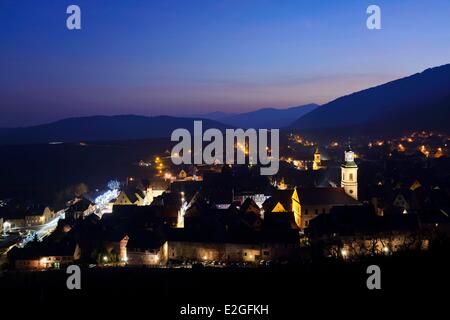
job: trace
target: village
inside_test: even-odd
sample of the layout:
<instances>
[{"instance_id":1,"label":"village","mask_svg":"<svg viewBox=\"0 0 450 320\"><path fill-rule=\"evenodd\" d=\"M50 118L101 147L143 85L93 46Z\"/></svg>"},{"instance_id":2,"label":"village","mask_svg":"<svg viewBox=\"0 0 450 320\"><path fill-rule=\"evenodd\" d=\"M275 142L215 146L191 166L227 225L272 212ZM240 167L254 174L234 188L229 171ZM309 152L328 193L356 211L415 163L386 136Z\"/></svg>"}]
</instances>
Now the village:
<instances>
[{"instance_id":1,"label":"village","mask_svg":"<svg viewBox=\"0 0 450 320\"><path fill-rule=\"evenodd\" d=\"M83 192L83 187L63 208L54 208L50 205L25 205L3 200L0 208L2 231L2 261L9 270L45 270L58 269L74 263L98 268L119 267L190 268L197 265L217 268L234 267L269 267L273 265L303 263L320 258L352 261L368 256L385 256L404 251L426 250L433 245L433 240L449 233L449 211L448 180L440 179L447 166L447 137L428 133L413 133L409 136L380 141L333 141L321 145L294 134L287 134L286 143L282 143L279 172L272 176L261 176L257 165L204 164L175 166L168 155L159 155L138 161L137 166L152 173L148 176L127 177L125 181L112 180L104 190Z\"/></svg>"}]
</instances>

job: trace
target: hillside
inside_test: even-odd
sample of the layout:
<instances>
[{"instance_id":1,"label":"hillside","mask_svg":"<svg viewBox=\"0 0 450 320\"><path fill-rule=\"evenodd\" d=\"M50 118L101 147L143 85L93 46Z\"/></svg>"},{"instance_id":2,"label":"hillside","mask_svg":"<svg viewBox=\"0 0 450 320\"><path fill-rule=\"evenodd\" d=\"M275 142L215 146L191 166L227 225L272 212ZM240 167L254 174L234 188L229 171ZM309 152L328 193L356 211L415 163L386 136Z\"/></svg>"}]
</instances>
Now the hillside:
<instances>
[{"instance_id":1,"label":"hillside","mask_svg":"<svg viewBox=\"0 0 450 320\"><path fill-rule=\"evenodd\" d=\"M150 117L130 115L121 115L117 116L97 116L65 119L52 123L42 125L23 128L8 128L0 129L0 144L4 145L25 144L57 142L95 141L108 140L125 140L170 137L172 131L178 128L185 128L189 130L193 130L193 123L194 119L186 118L180 118L165 116ZM214 127L222 130L227 127L219 122L203 119L203 125L204 129Z\"/></svg>"},{"instance_id":2,"label":"hillside","mask_svg":"<svg viewBox=\"0 0 450 320\"><path fill-rule=\"evenodd\" d=\"M450 109L450 63L436 68L428 69L421 73L416 74L375 87L344 96L322 106L295 121L291 126L291 128L312 130L357 127L363 130L401 131L408 130L436 130L449 131Z\"/></svg>"}]
</instances>

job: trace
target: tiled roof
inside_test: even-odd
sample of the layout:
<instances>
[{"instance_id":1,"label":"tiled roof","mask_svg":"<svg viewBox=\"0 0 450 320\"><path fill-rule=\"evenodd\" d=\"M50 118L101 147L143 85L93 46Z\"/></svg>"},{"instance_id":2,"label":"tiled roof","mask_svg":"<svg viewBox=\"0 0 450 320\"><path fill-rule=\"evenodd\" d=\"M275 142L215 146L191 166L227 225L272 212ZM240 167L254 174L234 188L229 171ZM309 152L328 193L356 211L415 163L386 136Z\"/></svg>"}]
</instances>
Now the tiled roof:
<instances>
[{"instance_id":1,"label":"tiled roof","mask_svg":"<svg viewBox=\"0 0 450 320\"><path fill-rule=\"evenodd\" d=\"M343 188L335 188L327 187L325 188L298 188L297 190L299 197L301 205L357 205L361 203L346 194Z\"/></svg>"}]
</instances>

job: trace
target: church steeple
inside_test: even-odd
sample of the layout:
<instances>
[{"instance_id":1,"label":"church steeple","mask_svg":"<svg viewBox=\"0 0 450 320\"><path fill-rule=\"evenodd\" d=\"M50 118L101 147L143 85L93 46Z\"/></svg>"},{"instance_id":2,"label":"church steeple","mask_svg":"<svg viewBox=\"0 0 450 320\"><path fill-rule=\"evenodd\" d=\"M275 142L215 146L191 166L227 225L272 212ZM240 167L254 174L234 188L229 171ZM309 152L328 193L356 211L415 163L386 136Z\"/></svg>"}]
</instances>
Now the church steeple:
<instances>
[{"instance_id":1,"label":"church steeple","mask_svg":"<svg viewBox=\"0 0 450 320\"><path fill-rule=\"evenodd\" d=\"M321 167L321 157L318 146L317 145L314 155L313 166L313 170L319 170Z\"/></svg>"},{"instance_id":2,"label":"church steeple","mask_svg":"<svg viewBox=\"0 0 450 320\"><path fill-rule=\"evenodd\" d=\"M358 184L357 173L358 169L357 165L354 160L354 153L352 150L349 142L348 146L344 154L344 162L341 167L341 187L343 187L346 193L352 197L357 200L358 198Z\"/></svg>"}]
</instances>

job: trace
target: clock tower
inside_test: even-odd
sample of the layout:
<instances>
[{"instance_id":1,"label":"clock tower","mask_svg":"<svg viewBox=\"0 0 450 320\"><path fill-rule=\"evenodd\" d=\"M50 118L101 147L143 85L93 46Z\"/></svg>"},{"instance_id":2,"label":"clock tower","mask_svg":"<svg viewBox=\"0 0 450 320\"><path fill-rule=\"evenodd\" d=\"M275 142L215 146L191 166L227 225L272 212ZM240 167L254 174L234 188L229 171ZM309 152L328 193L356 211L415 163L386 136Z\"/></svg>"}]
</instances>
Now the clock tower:
<instances>
[{"instance_id":1,"label":"clock tower","mask_svg":"<svg viewBox=\"0 0 450 320\"><path fill-rule=\"evenodd\" d=\"M341 185L344 189L347 194L357 200L358 200L358 185L357 174L358 168L354 160L354 153L351 149L350 144L349 145L345 152L345 160L341 167Z\"/></svg>"}]
</instances>

